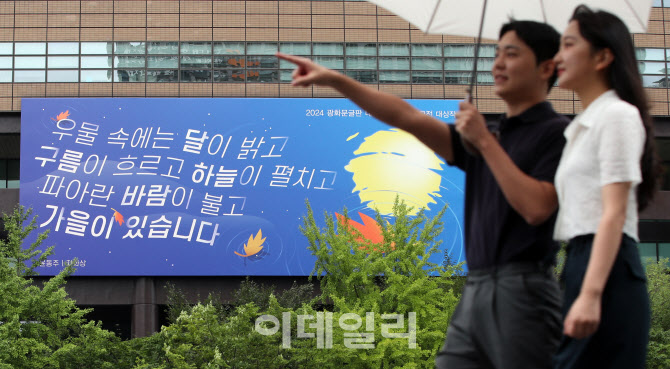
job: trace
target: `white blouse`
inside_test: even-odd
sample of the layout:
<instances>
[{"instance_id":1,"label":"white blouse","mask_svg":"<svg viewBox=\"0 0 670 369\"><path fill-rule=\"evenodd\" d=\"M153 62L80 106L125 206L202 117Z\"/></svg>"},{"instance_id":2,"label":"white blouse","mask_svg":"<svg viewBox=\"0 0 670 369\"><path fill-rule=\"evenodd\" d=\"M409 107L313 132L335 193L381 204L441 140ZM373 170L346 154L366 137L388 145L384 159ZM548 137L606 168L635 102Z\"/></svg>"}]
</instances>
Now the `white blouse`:
<instances>
[{"instance_id":1,"label":"white blouse","mask_svg":"<svg viewBox=\"0 0 670 369\"><path fill-rule=\"evenodd\" d=\"M639 242L637 229L638 218L636 188L641 181L640 161L645 141L645 132L641 117L636 107L620 99L612 89L601 95L589 105L587 109L576 117L565 130L566 144L555 177L555 184L558 196L559 209L554 231L554 240L568 240L576 236L596 233L603 211L601 188L607 184L623 182L632 182L628 197L625 222L623 232Z\"/></svg>"}]
</instances>

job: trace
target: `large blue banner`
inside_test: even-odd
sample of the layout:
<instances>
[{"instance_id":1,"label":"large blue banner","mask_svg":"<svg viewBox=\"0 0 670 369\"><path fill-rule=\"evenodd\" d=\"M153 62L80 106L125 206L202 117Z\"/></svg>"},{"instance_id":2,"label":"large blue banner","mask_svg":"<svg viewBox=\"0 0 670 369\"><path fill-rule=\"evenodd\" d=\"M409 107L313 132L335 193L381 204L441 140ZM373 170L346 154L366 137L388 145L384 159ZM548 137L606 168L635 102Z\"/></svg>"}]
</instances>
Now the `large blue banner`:
<instances>
[{"instance_id":1,"label":"large blue banner","mask_svg":"<svg viewBox=\"0 0 670 369\"><path fill-rule=\"evenodd\" d=\"M345 99L237 99L52 98L22 100L20 203L38 214L39 231L51 230L45 245L55 245L55 253L36 270L43 275L56 275L65 265L76 263L76 275L115 276L157 276L309 275L316 261L307 249L307 239L298 231L306 213L305 200L309 199L318 222L323 222L323 211L340 213L345 206L350 216L361 227L375 228L373 208L388 216L396 195L417 209L425 206L432 217L447 203L440 254L434 255L434 262L441 263L446 251L456 263L464 259L462 229L464 173L451 167L411 135L382 124ZM409 100L417 108L446 122L453 121L458 101Z\"/></svg>"}]
</instances>

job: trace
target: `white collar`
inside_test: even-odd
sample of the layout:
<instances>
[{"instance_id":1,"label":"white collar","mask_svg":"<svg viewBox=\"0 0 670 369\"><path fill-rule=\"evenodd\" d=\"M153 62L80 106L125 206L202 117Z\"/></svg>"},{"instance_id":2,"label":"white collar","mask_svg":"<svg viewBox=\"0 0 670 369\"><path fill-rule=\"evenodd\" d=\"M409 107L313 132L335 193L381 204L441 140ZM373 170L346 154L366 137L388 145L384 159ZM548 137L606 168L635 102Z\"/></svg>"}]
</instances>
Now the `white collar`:
<instances>
[{"instance_id":1,"label":"white collar","mask_svg":"<svg viewBox=\"0 0 670 369\"><path fill-rule=\"evenodd\" d=\"M574 118L574 120L583 126L588 128L592 126L592 122L598 118L602 114L602 109L606 107L611 100L620 100L620 99L614 90L610 89L599 96L581 113Z\"/></svg>"}]
</instances>

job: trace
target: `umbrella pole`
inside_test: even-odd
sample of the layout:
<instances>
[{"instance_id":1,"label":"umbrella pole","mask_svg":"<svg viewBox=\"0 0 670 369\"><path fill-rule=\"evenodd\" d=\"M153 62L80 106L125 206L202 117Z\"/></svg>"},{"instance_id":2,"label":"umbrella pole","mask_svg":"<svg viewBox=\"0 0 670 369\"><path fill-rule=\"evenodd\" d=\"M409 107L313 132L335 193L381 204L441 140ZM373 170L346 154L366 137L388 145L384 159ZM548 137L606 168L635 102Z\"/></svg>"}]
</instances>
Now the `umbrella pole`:
<instances>
[{"instance_id":1,"label":"umbrella pole","mask_svg":"<svg viewBox=\"0 0 670 369\"><path fill-rule=\"evenodd\" d=\"M477 80L477 66L479 55L479 50L481 42L481 37L483 29L485 14L487 6L487 0L484 0L482 10L479 29L474 52L474 59L472 75L469 88L468 89L468 100L472 103L472 98L476 80Z\"/></svg>"}]
</instances>

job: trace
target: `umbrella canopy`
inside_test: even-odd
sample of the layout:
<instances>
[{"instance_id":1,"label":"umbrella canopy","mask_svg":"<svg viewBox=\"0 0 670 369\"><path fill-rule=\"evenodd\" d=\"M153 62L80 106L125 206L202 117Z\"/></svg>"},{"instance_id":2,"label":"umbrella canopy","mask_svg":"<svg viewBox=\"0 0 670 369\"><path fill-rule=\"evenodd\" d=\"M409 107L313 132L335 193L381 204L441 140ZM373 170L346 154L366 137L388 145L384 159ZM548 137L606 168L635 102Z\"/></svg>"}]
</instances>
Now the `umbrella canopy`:
<instances>
[{"instance_id":1,"label":"umbrella canopy","mask_svg":"<svg viewBox=\"0 0 670 369\"><path fill-rule=\"evenodd\" d=\"M562 32L567 25L574 10L578 5L583 4L595 10L603 10L617 15L626 25L631 33L641 33L646 31L652 0L494 0L488 1L481 0L367 0L403 18L427 34L444 34L471 37L479 37L480 22L482 26L481 38L497 40L500 27L512 18L519 20L531 20L547 23ZM482 24L480 19L485 9L485 15Z\"/></svg>"}]
</instances>

